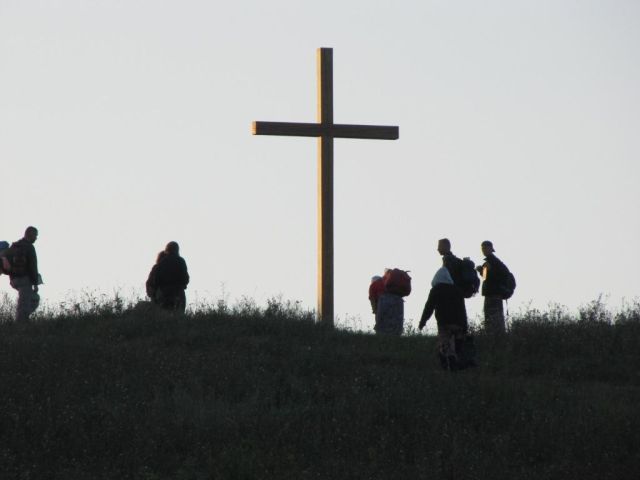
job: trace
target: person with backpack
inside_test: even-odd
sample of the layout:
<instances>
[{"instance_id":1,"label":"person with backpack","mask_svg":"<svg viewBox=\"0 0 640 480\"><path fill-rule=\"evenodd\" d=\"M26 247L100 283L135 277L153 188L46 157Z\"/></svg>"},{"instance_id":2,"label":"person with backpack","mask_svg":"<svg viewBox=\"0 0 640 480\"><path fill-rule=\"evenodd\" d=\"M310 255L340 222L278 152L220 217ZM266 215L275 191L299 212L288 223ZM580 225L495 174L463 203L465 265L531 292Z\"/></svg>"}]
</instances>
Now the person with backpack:
<instances>
[{"instance_id":1,"label":"person with backpack","mask_svg":"<svg viewBox=\"0 0 640 480\"><path fill-rule=\"evenodd\" d=\"M411 278L406 271L395 268L393 269L385 269L383 280L384 291L378 299L375 317L375 325L374 329L377 334L395 335L399 336L403 334L404 320L404 302L403 297L408 296L411 291Z\"/></svg>"},{"instance_id":2,"label":"person with backpack","mask_svg":"<svg viewBox=\"0 0 640 480\"><path fill-rule=\"evenodd\" d=\"M6 256L9 260L9 266L10 284L14 289L18 291L18 297L16 309L16 322L22 322L27 321L29 317L38 307L40 298L38 292L39 286L42 282L38 271L37 256L34 244L38 237L38 231L34 226L29 226L25 231L24 237L12 244Z\"/></svg>"},{"instance_id":3,"label":"person with backpack","mask_svg":"<svg viewBox=\"0 0 640 480\"><path fill-rule=\"evenodd\" d=\"M463 351L463 346L465 342L468 328L467 316L463 293L455 284L449 271L446 267L441 267L433 277L431 289L418 326L419 330L423 329L427 322L435 312L438 330L438 354L442 367L447 370L458 370L475 364L473 359L468 359Z\"/></svg>"},{"instance_id":4,"label":"person with backpack","mask_svg":"<svg viewBox=\"0 0 640 480\"><path fill-rule=\"evenodd\" d=\"M185 260L179 254L179 246L177 242L171 241L166 246L164 251L165 255L162 257L154 268L155 272L152 272L155 278L152 281L151 287L154 294L154 302L165 310L175 311L184 313L186 306L186 298L185 291L190 280Z\"/></svg>"},{"instance_id":5,"label":"person with backpack","mask_svg":"<svg viewBox=\"0 0 640 480\"><path fill-rule=\"evenodd\" d=\"M449 271L454 283L463 293L464 298L470 298L478 292L480 285L480 280L476 271L475 264L467 257L460 259L451 252L451 244L448 238L443 238L438 241L437 251L442 257L444 267Z\"/></svg>"},{"instance_id":6,"label":"person with backpack","mask_svg":"<svg viewBox=\"0 0 640 480\"><path fill-rule=\"evenodd\" d=\"M505 264L495 256L495 250L491 241L486 240L481 243L481 251L485 257L483 265L477 267L483 279L481 292L484 297L484 326L487 332L502 336L506 331L506 326L503 305L503 301L511 297L515 288L515 279Z\"/></svg>"}]
</instances>

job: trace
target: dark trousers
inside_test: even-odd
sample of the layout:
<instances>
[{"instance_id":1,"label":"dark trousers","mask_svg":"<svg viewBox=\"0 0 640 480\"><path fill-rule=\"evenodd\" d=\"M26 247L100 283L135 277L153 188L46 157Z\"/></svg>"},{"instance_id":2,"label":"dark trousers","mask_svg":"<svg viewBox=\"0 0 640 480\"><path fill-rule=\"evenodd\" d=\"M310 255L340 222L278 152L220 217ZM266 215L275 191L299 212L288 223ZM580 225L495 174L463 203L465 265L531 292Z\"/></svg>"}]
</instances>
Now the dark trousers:
<instances>
[{"instance_id":1,"label":"dark trousers","mask_svg":"<svg viewBox=\"0 0 640 480\"><path fill-rule=\"evenodd\" d=\"M484 327L487 333L498 335L505 334L506 329L503 306L503 299L499 296L485 296L484 303Z\"/></svg>"},{"instance_id":2,"label":"dark trousers","mask_svg":"<svg viewBox=\"0 0 640 480\"><path fill-rule=\"evenodd\" d=\"M157 289L155 297L155 303L165 310L174 311L184 313L186 308L186 297L184 289L177 287L162 287Z\"/></svg>"}]
</instances>

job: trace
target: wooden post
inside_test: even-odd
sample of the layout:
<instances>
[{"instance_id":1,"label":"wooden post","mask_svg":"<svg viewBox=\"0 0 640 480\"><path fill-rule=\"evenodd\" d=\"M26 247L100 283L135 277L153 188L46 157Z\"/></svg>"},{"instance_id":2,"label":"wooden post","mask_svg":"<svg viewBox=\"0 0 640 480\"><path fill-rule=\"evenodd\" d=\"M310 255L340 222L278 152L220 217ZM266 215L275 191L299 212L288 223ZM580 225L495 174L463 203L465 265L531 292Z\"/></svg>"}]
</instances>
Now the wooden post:
<instances>
[{"instance_id":1,"label":"wooden post","mask_svg":"<svg viewBox=\"0 0 640 480\"><path fill-rule=\"evenodd\" d=\"M334 320L334 291L333 198L333 138L330 134L324 133L318 139L318 249L318 315L322 323L327 326L333 326ZM317 50L318 76L318 123L324 126L333 127L333 62L332 49L322 48Z\"/></svg>"}]
</instances>

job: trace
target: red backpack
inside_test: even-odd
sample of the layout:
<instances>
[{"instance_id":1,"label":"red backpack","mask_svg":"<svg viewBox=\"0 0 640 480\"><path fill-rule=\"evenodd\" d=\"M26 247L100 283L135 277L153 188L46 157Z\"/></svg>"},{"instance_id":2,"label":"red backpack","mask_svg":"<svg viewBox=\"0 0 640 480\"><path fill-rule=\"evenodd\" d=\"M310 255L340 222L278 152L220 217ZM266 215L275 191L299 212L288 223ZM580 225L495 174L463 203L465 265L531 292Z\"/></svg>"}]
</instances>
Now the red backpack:
<instances>
[{"instance_id":1,"label":"red backpack","mask_svg":"<svg viewBox=\"0 0 640 480\"><path fill-rule=\"evenodd\" d=\"M383 278L385 286L385 290L389 293L395 294L403 297L408 296L411 292L411 278L407 271L395 268L387 270Z\"/></svg>"}]
</instances>

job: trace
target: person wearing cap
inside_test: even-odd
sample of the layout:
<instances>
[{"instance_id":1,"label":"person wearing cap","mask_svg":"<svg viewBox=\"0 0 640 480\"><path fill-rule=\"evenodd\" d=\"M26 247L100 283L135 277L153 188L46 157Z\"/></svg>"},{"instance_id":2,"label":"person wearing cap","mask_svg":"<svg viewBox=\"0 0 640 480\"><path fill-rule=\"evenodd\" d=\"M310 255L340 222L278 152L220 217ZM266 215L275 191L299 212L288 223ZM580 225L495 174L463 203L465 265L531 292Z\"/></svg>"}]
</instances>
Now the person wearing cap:
<instances>
[{"instance_id":1,"label":"person wearing cap","mask_svg":"<svg viewBox=\"0 0 640 480\"><path fill-rule=\"evenodd\" d=\"M481 243L481 251L485 257L483 265L476 267L483 279L481 293L484 298L484 327L488 332L500 335L505 333L506 329L503 305L502 291L501 287L507 268L503 262L495 256L495 250L491 241L486 240Z\"/></svg>"},{"instance_id":2,"label":"person wearing cap","mask_svg":"<svg viewBox=\"0 0 640 480\"><path fill-rule=\"evenodd\" d=\"M151 286L155 296L154 302L164 309L184 313L186 306L186 298L185 291L190 280L185 260L179 254L179 246L177 242L173 241L167 244L164 251L165 256L158 256L159 260L153 271L154 278Z\"/></svg>"}]
</instances>

